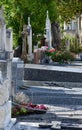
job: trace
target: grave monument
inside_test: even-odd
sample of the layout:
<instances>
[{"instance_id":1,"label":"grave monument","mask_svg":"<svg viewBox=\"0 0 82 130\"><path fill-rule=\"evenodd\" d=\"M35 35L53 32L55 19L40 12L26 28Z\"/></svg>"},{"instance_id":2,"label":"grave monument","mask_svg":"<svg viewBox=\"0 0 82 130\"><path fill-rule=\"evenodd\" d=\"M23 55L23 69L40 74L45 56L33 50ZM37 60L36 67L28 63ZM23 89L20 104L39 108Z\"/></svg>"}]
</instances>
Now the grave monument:
<instances>
[{"instance_id":1,"label":"grave monument","mask_svg":"<svg viewBox=\"0 0 82 130\"><path fill-rule=\"evenodd\" d=\"M27 28L28 36L27 34L28 39L28 43L27 41L28 47L28 61L32 61L32 28L30 22L30 17L28 17L28 23Z\"/></svg>"},{"instance_id":2,"label":"grave monument","mask_svg":"<svg viewBox=\"0 0 82 130\"><path fill-rule=\"evenodd\" d=\"M11 31L7 30L6 31L6 26L3 14L3 9L1 9L0 12L0 129L3 130L1 129L6 130L10 130L13 125L14 124L16 120L15 119L11 119L11 100L10 96L11 88L11 67L12 57L13 59L12 54L12 35Z\"/></svg>"},{"instance_id":3,"label":"grave monument","mask_svg":"<svg viewBox=\"0 0 82 130\"><path fill-rule=\"evenodd\" d=\"M28 59L27 58L27 48L26 50L27 46L28 37L27 26L27 25L25 25L23 26L22 37L22 42L23 40L22 47L22 52L21 59L25 62L23 63L27 63Z\"/></svg>"},{"instance_id":4,"label":"grave monument","mask_svg":"<svg viewBox=\"0 0 82 130\"><path fill-rule=\"evenodd\" d=\"M52 42L51 29L51 23L49 17L48 11L47 11L46 24L46 42L48 43L48 47L51 48L52 48Z\"/></svg>"}]
</instances>

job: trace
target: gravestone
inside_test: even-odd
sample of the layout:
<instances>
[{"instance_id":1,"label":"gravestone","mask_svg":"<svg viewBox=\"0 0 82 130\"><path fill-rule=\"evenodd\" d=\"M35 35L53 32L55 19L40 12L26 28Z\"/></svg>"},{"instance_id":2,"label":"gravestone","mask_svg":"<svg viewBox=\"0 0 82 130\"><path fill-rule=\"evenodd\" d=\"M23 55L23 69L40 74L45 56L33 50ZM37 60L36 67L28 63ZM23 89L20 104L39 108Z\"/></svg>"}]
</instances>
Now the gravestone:
<instances>
[{"instance_id":1,"label":"gravestone","mask_svg":"<svg viewBox=\"0 0 82 130\"><path fill-rule=\"evenodd\" d=\"M6 50L11 52L12 51L13 39L12 33L12 29L6 29L6 42L7 42L6 46Z\"/></svg>"},{"instance_id":2,"label":"gravestone","mask_svg":"<svg viewBox=\"0 0 82 130\"><path fill-rule=\"evenodd\" d=\"M10 129L15 121L16 121L15 119L11 119L11 101L10 97L11 85L11 68L12 54L12 50L11 46L13 45L10 46L10 44L12 44L9 40L9 42L6 41L6 38L8 38L8 35L6 33L6 26L5 21L3 15L3 11L1 8L0 13L0 129L6 130L10 130ZM9 36L10 38L10 33Z\"/></svg>"},{"instance_id":3,"label":"gravestone","mask_svg":"<svg viewBox=\"0 0 82 130\"><path fill-rule=\"evenodd\" d=\"M52 42L51 29L51 25L48 12L47 10L46 24L46 42L48 43L48 47L51 48L52 48Z\"/></svg>"},{"instance_id":4,"label":"gravestone","mask_svg":"<svg viewBox=\"0 0 82 130\"><path fill-rule=\"evenodd\" d=\"M24 61L19 58L15 57L17 58L13 58L12 63L12 80L13 84L14 94L16 93L19 87L23 86L24 74ZM14 95L13 94L13 96L14 96Z\"/></svg>"},{"instance_id":5,"label":"gravestone","mask_svg":"<svg viewBox=\"0 0 82 130\"><path fill-rule=\"evenodd\" d=\"M32 56L33 58L32 53L32 28L30 22L30 17L28 17L28 23L27 28L28 36L27 34L28 39L26 40L28 40L27 45L28 43L28 61L32 62L30 61L32 61Z\"/></svg>"},{"instance_id":6,"label":"gravestone","mask_svg":"<svg viewBox=\"0 0 82 130\"><path fill-rule=\"evenodd\" d=\"M39 64L40 62L39 54L40 54L39 50L37 49L35 50L34 51L34 64Z\"/></svg>"}]
</instances>

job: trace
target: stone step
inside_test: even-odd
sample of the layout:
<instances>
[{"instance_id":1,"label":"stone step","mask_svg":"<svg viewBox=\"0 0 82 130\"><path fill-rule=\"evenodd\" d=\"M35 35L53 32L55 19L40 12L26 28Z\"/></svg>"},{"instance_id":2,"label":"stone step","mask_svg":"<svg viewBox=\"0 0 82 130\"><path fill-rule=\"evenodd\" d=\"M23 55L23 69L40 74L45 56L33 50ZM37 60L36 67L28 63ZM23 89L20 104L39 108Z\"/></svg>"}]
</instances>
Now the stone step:
<instances>
[{"instance_id":1,"label":"stone step","mask_svg":"<svg viewBox=\"0 0 82 130\"><path fill-rule=\"evenodd\" d=\"M53 96L55 97L51 96L33 96L33 99L32 97L30 98L33 103L36 104L49 104L53 105L51 104L56 105L82 105L82 98L79 98L75 97L77 98L67 97L57 97Z\"/></svg>"},{"instance_id":2,"label":"stone step","mask_svg":"<svg viewBox=\"0 0 82 130\"><path fill-rule=\"evenodd\" d=\"M76 87L74 88L79 88L77 87L81 88L82 86L82 82L67 82L63 81L65 82L62 82L58 81L60 82L56 81L58 82L54 81L40 81L34 80L36 81L30 80L23 80L23 82L24 86L28 88L29 87L35 86L39 86L46 87L44 86L51 87L52 89L53 85L55 87L65 87L70 89Z\"/></svg>"},{"instance_id":3,"label":"stone step","mask_svg":"<svg viewBox=\"0 0 82 130\"><path fill-rule=\"evenodd\" d=\"M82 96L82 95L76 94L71 94L57 93L52 93L54 94L48 93L34 93L30 92L32 93L28 92L30 93L25 93L29 96L33 95L33 97L46 97L44 98L49 97L53 98L51 97L64 98L80 98L81 100Z\"/></svg>"},{"instance_id":4,"label":"stone step","mask_svg":"<svg viewBox=\"0 0 82 130\"><path fill-rule=\"evenodd\" d=\"M31 101L36 104L51 104L55 105L59 104L57 105L63 105L61 104L66 105L82 105L82 88L71 88L71 89L64 87L57 87L41 86L30 86L30 87L26 89L22 89L25 94L29 96L30 100Z\"/></svg>"},{"instance_id":5,"label":"stone step","mask_svg":"<svg viewBox=\"0 0 82 130\"><path fill-rule=\"evenodd\" d=\"M40 91L42 92L34 92L30 91L32 92L27 91L26 94L30 96L32 93L34 97L35 96L37 95L38 96L45 96L43 97L48 96L53 96L57 97L55 96L59 97L63 97L61 96L65 97L69 97L67 98L73 97L80 98L78 97L82 98L82 95L80 91L79 95L77 92L75 93L71 91L63 92L62 91L62 90L57 92L53 90L53 92L48 92L50 91L47 92L43 91L45 92Z\"/></svg>"}]
</instances>

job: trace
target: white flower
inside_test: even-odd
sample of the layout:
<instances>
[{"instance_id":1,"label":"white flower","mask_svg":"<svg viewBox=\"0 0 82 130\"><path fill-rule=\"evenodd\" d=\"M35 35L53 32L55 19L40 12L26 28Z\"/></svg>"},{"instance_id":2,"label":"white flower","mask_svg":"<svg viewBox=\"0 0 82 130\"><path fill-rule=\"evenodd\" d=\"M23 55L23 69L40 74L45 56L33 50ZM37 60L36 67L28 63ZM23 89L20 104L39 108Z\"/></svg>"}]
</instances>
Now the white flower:
<instances>
[{"instance_id":1,"label":"white flower","mask_svg":"<svg viewBox=\"0 0 82 130\"><path fill-rule=\"evenodd\" d=\"M14 97L15 102L20 103L28 103L29 99L29 97L22 92L18 92Z\"/></svg>"}]
</instances>

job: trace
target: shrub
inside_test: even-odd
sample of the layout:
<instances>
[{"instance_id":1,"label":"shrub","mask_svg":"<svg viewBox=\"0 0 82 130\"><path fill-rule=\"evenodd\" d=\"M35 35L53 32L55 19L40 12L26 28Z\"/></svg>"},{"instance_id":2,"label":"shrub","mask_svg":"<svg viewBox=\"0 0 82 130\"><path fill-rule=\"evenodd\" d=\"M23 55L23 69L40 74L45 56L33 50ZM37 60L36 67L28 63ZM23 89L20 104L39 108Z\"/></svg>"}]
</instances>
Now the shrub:
<instances>
[{"instance_id":1,"label":"shrub","mask_svg":"<svg viewBox=\"0 0 82 130\"><path fill-rule=\"evenodd\" d=\"M80 51L80 47L79 43L75 42L76 43L71 43L70 46L70 51L76 53L74 54L78 54Z\"/></svg>"},{"instance_id":2,"label":"shrub","mask_svg":"<svg viewBox=\"0 0 82 130\"><path fill-rule=\"evenodd\" d=\"M69 61L73 61L74 60L74 56L73 53L65 51L56 51L52 53L51 58L54 62L64 63L68 63Z\"/></svg>"}]
</instances>

